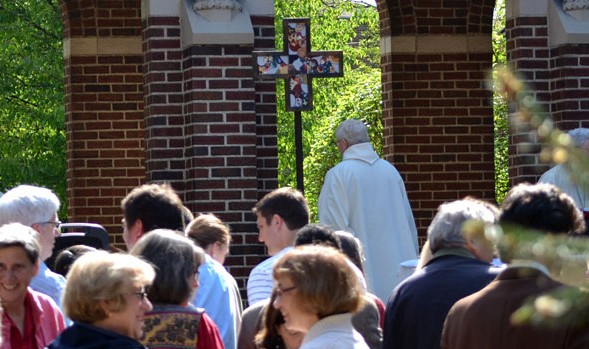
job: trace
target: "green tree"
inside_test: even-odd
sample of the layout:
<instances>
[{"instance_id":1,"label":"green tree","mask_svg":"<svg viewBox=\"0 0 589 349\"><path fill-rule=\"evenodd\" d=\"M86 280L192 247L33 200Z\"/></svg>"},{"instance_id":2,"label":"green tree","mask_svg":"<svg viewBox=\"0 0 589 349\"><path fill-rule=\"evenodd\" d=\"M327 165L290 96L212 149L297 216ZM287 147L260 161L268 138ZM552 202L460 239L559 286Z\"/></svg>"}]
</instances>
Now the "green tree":
<instances>
[{"instance_id":1,"label":"green tree","mask_svg":"<svg viewBox=\"0 0 589 349\"><path fill-rule=\"evenodd\" d=\"M314 1L292 0L279 0L275 3L276 47L282 50L282 22L284 18L294 18L309 17L311 21L311 45L313 50L342 50L344 55L344 76L340 78L321 78L313 80L313 96L314 110L307 112L302 112L305 196L309 202L313 221L317 221L317 202L326 172L339 162L340 157L335 144L334 130L341 121L351 118L363 120L369 128L369 133L377 151L382 154L381 93L379 42L380 37L378 13L374 7L345 0ZM279 174L279 185L296 187L296 158L294 146L294 113L285 111L284 82L279 82L277 87Z\"/></svg>"},{"instance_id":2,"label":"green tree","mask_svg":"<svg viewBox=\"0 0 589 349\"><path fill-rule=\"evenodd\" d=\"M63 31L58 0L0 0L0 70L3 74L0 80L0 156L0 192L22 183L41 185L54 190L64 204L59 216L65 219L66 207L66 180L65 131L63 49L62 41Z\"/></svg>"},{"instance_id":3,"label":"green tree","mask_svg":"<svg viewBox=\"0 0 589 349\"><path fill-rule=\"evenodd\" d=\"M508 147L509 135L508 108L505 99L497 93L497 89L495 87L493 96L494 116L494 132L495 138L494 149L495 183L496 199L498 203L502 202L509 188L509 175L508 170L509 166ZM493 21L493 30L492 37L494 74L497 74L497 67L506 64L507 60L505 30L505 0L498 0L495 7Z\"/></svg>"}]
</instances>

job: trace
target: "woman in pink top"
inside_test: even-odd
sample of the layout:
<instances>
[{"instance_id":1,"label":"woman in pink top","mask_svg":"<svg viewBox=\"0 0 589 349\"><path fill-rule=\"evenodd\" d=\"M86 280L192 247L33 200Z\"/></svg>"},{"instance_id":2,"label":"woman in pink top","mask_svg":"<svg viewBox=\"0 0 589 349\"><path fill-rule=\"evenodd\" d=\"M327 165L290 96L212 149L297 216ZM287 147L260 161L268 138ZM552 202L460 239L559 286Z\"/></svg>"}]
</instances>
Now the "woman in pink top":
<instances>
[{"instance_id":1,"label":"woman in pink top","mask_svg":"<svg viewBox=\"0 0 589 349\"><path fill-rule=\"evenodd\" d=\"M18 223L13 223L0 226L0 297L4 311L2 315L2 349L16 348L29 349L45 348L65 327L63 315L53 300L45 295L34 291L28 287L32 278L39 272L40 263L39 259L40 249L37 233L31 228Z\"/></svg>"}]
</instances>

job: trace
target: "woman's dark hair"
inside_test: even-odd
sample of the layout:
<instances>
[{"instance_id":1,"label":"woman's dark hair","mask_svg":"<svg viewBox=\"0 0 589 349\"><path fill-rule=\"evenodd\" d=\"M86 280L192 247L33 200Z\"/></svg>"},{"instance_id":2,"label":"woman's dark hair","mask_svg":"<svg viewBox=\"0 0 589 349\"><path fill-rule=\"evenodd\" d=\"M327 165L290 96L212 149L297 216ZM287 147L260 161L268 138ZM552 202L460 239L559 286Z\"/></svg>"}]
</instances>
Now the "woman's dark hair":
<instances>
[{"instance_id":1,"label":"woman's dark hair","mask_svg":"<svg viewBox=\"0 0 589 349\"><path fill-rule=\"evenodd\" d=\"M273 290L269 303L264 306L262 318L262 327L256 336L254 340L257 348L262 349L266 349L285 348L282 338L278 332L278 328L280 325L286 323L281 312L273 307L273 304L277 296L276 290Z\"/></svg>"},{"instance_id":2,"label":"woman's dark hair","mask_svg":"<svg viewBox=\"0 0 589 349\"><path fill-rule=\"evenodd\" d=\"M181 233L166 229L156 229L143 236L132 249L129 253L141 258L154 266L156 273L156 277L148 293L148 299L154 303L179 305L190 299L195 289L193 282L199 267L205 259L204 251Z\"/></svg>"},{"instance_id":3,"label":"woman's dark hair","mask_svg":"<svg viewBox=\"0 0 589 349\"><path fill-rule=\"evenodd\" d=\"M96 251L96 248L89 246L80 244L71 246L63 250L56 256L53 270L60 275L66 276L75 260L76 260L82 255L88 252L92 251Z\"/></svg>"}]
</instances>

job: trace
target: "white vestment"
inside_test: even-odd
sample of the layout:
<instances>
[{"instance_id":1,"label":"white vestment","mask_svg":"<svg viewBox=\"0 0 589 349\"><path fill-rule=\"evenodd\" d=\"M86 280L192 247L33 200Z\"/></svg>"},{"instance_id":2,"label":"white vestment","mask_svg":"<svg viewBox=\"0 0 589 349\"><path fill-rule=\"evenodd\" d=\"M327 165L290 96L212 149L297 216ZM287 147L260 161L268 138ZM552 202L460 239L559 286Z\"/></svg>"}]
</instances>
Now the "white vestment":
<instances>
[{"instance_id":1,"label":"white vestment","mask_svg":"<svg viewBox=\"0 0 589 349\"><path fill-rule=\"evenodd\" d=\"M540 183L547 183L552 184L558 187L575 201L576 206L581 210L584 208L589 208L589 190L585 190L581 185L573 182L566 167L560 163L544 173L539 180Z\"/></svg>"},{"instance_id":2,"label":"white vestment","mask_svg":"<svg viewBox=\"0 0 589 349\"><path fill-rule=\"evenodd\" d=\"M364 266L369 290L385 301L395 286L401 281L400 263L407 260L418 258L417 230L402 178L394 166L379 157L370 143L362 143L351 146L344 152L342 162L327 172L318 203L319 218L322 224L327 224L338 230L346 230L355 235L363 244L366 257Z\"/></svg>"}]
</instances>

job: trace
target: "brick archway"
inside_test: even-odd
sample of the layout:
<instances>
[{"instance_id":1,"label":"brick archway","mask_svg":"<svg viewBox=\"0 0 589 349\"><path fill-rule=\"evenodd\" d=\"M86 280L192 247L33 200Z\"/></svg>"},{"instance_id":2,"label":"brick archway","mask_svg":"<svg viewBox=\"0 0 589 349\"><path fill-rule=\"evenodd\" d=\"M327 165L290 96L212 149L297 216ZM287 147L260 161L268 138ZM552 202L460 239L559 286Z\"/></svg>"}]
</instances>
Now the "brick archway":
<instances>
[{"instance_id":1,"label":"brick archway","mask_svg":"<svg viewBox=\"0 0 589 349\"><path fill-rule=\"evenodd\" d=\"M170 180L192 210L213 211L230 223L234 236L230 268L242 287L251 267L264 257L250 209L261 195L277 186L275 83L254 81L250 67L252 50L274 47L272 0L242 0L251 30L240 43L205 41L200 37L184 37L182 24L189 21L188 12L166 0L61 0L64 29L69 219L97 222L108 228L112 242L122 248L120 201L132 187L152 180ZM418 227L422 236L439 203L472 195L493 202L494 194L492 95L484 86L492 55L490 41L494 0L455 1L451 0L378 0L377 5L380 16L384 138L386 158L395 164L405 179ZM586 78L589 55L589 34L567 32L568 20L551 0L534 2L534 7L521 0L508 0L508 58L538 92L538 97L564 129L588 125L589 82ZM517 145L522 135L514 133L510 150L512 181L536 180L539 166L538 158ZM562 28L548 27L548 17L561 22Z\"/></svg>"}]
</instances>

